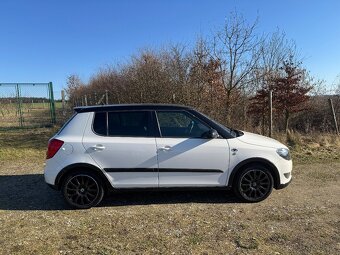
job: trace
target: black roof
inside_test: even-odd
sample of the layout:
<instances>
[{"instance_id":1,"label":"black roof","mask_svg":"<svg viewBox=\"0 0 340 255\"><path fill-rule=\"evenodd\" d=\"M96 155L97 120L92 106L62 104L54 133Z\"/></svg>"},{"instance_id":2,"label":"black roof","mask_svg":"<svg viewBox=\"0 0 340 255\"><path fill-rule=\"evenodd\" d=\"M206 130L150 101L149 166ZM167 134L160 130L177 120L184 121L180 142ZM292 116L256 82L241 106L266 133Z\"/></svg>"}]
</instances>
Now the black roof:
<instances>
[{"instance_id":1,"label":"black roof","mask_svg":"<svg viewBox=\"0 0 340 255\"><path fill-rule=\"evenodd\" d=\"M115 104L113 105L103 105L89 106L75 107L74 109L77 113L84 112L94 112L107 111L128 110L182 110L184 109L188 110L193 109L190 107L181 105L169 104Z\"/></svg>"}]
</instances>

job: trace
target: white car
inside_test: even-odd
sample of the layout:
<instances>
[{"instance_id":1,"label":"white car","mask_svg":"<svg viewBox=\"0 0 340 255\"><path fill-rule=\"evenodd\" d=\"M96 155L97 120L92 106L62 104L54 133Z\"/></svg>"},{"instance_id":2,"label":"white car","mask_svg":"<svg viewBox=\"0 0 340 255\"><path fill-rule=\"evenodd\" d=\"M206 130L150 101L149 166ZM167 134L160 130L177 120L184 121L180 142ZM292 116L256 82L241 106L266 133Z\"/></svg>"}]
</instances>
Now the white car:
<instances>
[{"instance_id":1,"label":"white car","mask_svg":"<svg viewBox=\"0 0 340 255\"><path fill-rule=\"evenodd\" d=\"M232 189L242 200L250 202L258 202L268 197L274 188L279 189L287 186L291 180L292 162L288 148L276 140L266 137L225 127L190 107L174 105L146 104L131 104L127 105L111 105L84 107L76 107L74 115L49 142L48 147L46 165L44 174L46 183L56 189L60 190L68 204L76 208L89 208L100 203L105 193L112 190L122 189L173 188L191 187Z\"/></svg>"}]
</instances>

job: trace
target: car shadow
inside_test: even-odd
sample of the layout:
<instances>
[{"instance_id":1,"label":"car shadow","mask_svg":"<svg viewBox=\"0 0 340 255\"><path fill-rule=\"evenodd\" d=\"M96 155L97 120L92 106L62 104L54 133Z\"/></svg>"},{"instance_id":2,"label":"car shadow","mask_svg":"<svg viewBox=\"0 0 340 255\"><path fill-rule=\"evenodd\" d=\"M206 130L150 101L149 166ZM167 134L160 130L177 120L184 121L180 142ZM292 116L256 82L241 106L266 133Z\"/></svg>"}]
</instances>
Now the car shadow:
<instances>
[{"instance_id":1,"label":"car shadow","mask_svg":"<svg viewBox=\"0 0 340 255\"><path fill-rule=\"evenodd\" d=\"M48 187L44 181L44 178L42 174L26 174L24 175L0 175L0 210L63 210L67 209L67 206L62 199L61 195L57 192Z\"/></svg>"},{"instance_id":2,"label":"car shadow","mask_svg":"<svg viewBox=\"0 0 340 255\"><path fill-rule=\"evenodd\" d=\"M43 174L26 174L24 175L0 175L0 210L69 210L71 209L64 201L59 191L53 190L45 184ZM230 191L220 190L187 190L177 191L173 190L149 191L135 191L117 192L110 193L99 206L104 207L123 206L138 205L161 204L196 203L234 203L239 202Z\"/></svg>"},{"instance_id":3,"label":"car shadow","mask_svg":"<svg viewBox=\"0 0 340 255\"><path fill-rule=\"evenodd\" d=\"M128 191L112 193L104 199L100 206L104 207L111 206L141 205L162 204L174 204L197 203L238 203L240 202L234 195L231 191L225 190L192 190L188 189L184 190L167 190L164 189L156 191Z\"/></svg>"}]
</instances>

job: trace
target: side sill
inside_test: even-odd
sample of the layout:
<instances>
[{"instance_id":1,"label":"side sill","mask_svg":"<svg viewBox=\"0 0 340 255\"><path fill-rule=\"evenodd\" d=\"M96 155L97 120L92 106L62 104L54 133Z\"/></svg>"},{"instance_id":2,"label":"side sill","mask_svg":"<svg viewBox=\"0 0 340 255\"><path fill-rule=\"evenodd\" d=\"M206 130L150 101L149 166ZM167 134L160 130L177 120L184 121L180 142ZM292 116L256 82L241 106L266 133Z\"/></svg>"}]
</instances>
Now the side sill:
<instances>
[{"instance_id":1,"label":"side sill","mask_svg":"<svg viewBox=\"0 0 340 255\"><path fill-rule=\"evenodd\" d=\"M110 191L110 193L118 193L131 192L135 192L142 191L140 192L149 191L186 191L213 190L230 190L230 187L224 186L207 186L205 187L155 187L151 188L145 187L147 188L112 188Z\"/></svg>"}]
</instances>

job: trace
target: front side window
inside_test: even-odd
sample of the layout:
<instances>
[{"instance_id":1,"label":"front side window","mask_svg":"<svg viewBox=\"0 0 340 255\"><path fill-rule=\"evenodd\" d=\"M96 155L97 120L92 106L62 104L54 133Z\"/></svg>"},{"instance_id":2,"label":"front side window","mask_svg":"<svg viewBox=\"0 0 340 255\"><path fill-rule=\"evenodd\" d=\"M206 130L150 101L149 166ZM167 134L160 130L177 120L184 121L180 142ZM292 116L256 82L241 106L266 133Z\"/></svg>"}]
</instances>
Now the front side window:
<instances>
[{"instance_id":1,"label":"front side window","mask_svg":"<svg viewBox=\"0 0 340 255\"><path fill-rule=\"evenodd\" d=\"M206 133L211 129L196 118L190 114L184 111L158 111L157 114L158 121L162 137L168 137L191 138L203 138Z\"/></svg>"},{"instance_id":2,"label":"front side window","mask_svg":"<svg viewBox=\"0 0 340 255\"><path fill-rule=\"evenodd\" d=\"M93 126L94 131L98 134L103 135L113 136L134 137L146 137L150 136L149 119L149 113L145 111L126 111L124 112L116 112L100 113L96 113Z\"/></svg>"}]
</instances>

